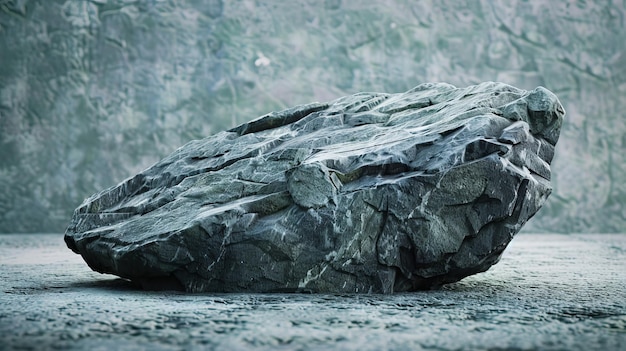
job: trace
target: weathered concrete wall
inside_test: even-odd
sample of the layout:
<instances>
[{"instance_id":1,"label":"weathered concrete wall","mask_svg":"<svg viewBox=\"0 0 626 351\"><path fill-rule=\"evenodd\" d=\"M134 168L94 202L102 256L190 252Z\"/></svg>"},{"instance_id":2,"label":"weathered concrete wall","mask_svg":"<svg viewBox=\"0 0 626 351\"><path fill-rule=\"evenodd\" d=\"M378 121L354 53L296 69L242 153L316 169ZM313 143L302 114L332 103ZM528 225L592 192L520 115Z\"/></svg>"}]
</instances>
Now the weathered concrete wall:
<instances>
[{"instance_id":1,"label":"weathered concrete wall","mask_svg":"<svg viewBox=\"0 0 626 351\"><path fill-rule=\"evenodd\" d=\"M541 84L558 95L567 112L552 168L554 192L547 204L527 226L526 231L589 232L623 232L626 227L626 100L626 1L475 1L464 7L455 1L277 1L257 2L253 1L67 0L0 0L0 232L63 232L73 210L90 194L115 184L154 163L190 139L200 138L272 111L317 100L325 101L360 91L401 92L426 81L446 81L459 87L495 79L527 90Z\"/></svg>"}]
</instances>

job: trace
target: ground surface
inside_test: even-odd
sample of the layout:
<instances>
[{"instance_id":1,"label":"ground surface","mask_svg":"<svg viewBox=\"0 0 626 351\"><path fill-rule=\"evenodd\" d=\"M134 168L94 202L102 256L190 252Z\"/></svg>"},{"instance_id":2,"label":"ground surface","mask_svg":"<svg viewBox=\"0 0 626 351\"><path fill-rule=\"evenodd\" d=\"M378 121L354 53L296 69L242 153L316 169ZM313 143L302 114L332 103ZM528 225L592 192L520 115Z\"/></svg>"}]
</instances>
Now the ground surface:
<instances>
[{"instance_id":1,"label":"ground surface","mask_svg":"<svg viewBox=\"0 0 626 351\"><path fill-rule=\"evenodd\" d=\"M500 262L489 271L469 278L438 291L390 295L198 294L138 291L121 279L92 272L79 256L65 248L61 234L0 235L0 349L87 349L91 350L126 349L197 349L316 350L335 349L358 350L499 350L504 349L527 350L626 350L626 235L520 235L514 239Z\"/></svg>"}]
</instances>

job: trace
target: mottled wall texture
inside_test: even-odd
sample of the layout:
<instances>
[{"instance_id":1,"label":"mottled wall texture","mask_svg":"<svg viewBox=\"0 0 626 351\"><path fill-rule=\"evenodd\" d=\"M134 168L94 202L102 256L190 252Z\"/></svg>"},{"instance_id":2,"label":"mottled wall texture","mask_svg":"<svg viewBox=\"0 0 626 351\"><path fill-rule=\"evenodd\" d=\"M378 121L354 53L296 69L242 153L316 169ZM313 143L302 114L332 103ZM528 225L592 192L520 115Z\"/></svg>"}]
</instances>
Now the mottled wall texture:
<instances>
[{"instance_id":1,"label":"mottled wall texture","mask_svg":"<svg viewBox=\"0 0 626 351\"><path fill-rule=\"evenodd\" d=\"M444 81L461 87L485 81L500 81L529 90L541 84L558 95L567 112L553 167L554 193L539 214L528 223L526 231L557 232L626 232L626 0L565 1L513 0L442 1L238 0L0 0L0 232L62 232L75 208L90 194L115 184L154 163L191 139L198 139L274 110L314 101L324 101L361 91L401 92L424 82Z\"/></svg>"}]
</instances>

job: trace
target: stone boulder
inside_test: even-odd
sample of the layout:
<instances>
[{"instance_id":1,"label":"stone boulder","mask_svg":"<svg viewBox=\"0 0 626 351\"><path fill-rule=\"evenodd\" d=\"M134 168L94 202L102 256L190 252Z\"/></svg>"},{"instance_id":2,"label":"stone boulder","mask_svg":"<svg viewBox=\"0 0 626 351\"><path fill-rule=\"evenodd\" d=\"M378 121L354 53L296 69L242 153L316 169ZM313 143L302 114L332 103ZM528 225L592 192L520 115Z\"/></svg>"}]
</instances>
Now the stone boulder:
<instances>
[{"instance_id":1,"label":"stone boulder","mask_svg":"<svg viewBox=\"0 0 626 351\"><path fill-rule=\"evenodd\" d=\"M550 193L550 166L565 111L554 94L541 86L529 92L501 83L489 82L461 89L448 84L423 84L401 94L360 93L327 103L313 103L270 114L205 139L192 141L141 173L91 197L75 210L64 238L69 248L80 254L92 269L130 279L149 289L182 289L189 292L278 292L387 293L434 288L485 270L497 262L510 240L539 209Z\"/></svg>"}]
</instances>

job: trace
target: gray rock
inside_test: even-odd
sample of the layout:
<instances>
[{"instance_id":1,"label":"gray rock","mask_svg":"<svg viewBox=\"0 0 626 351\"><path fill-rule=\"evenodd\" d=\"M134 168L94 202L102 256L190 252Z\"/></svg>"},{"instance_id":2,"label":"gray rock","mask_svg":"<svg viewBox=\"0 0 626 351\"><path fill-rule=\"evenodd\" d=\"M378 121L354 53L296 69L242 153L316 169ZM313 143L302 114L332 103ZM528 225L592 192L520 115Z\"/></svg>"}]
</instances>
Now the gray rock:
<instances>
[{"instance_id":1,"label":"gray rock","mask_svg":"<svg viewBox=\"0 0 626 351\"><path fill-rule=\"evenodd\" d=\"M190 292L289 291L387 293L437 287L483 271L495 264L511 239L540 208L550 193L550 166L565 111L554 94L542 87L527 92L505 84L489 82L461 89L447 84L424 84L402 94L360 93L327 103L314 103L267 115L230 130L189 143L150 168L112 188L91 196L75 211L64 238L70 248L81 255L92 269L130 279L149 289L180 288Z\"/></svg>"}]
</instances>

